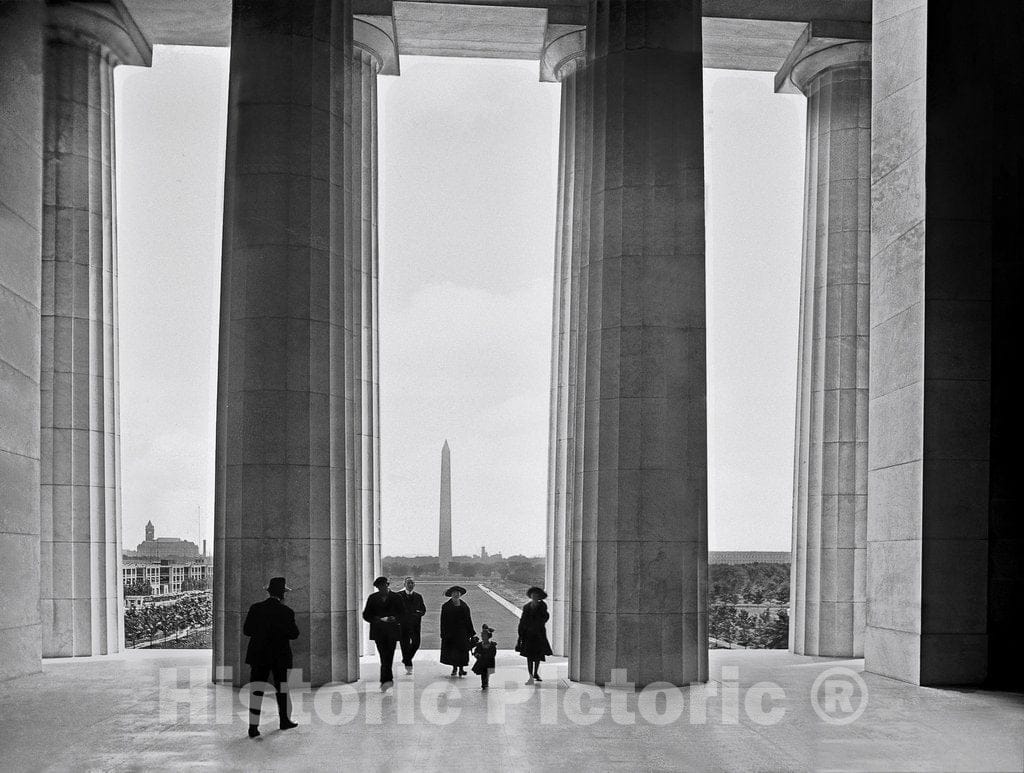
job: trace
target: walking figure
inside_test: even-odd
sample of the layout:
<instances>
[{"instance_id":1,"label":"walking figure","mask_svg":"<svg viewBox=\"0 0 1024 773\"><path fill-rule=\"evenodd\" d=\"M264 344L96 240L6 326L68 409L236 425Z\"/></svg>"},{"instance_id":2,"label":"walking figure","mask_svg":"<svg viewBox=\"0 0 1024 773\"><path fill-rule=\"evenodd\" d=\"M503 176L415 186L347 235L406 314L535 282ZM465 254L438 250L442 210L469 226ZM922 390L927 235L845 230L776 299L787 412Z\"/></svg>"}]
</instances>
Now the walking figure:
<instances>
[{"instance_id":1,"label":"walking figure","mask_svg":"<svg viewBox=\"0 0 1024 773\"><path fill-rule=\"evenodd\" d=\"M423 597L419 593L414 591L415 581L410 577L406 577L404 581L404 589L398 594L404 604L404 614L401 621L401 635L400 644L402 656L402 661L408 675L413 674L413 659L420 646L421 630L421 620L426 611Z\"/></svg>"},{"instance_id":2,"label":"walking figure","mask_svg":"<svg viewBox=\"0 0 1024 773\"><path fill-rule=\"evenodd\" d=\"M450 599L442 605L440 617L440 630L441 644L440 663L452 666L451 677L466 676L465 666L469 664L470 640L475 634L469 606L460 598L466 593L466 589L456 585L446 590L445 595Z\"/></svg>"},{"instance_id":3,"label":"walking figure","mask_svg":"<svg viewBox=\"0 0 1024 773\"><path fill-rule=\"evenodd\" d=\"M261 736L258 727L260 721L262 698L269 679L276 693L279 715L279 728L286 731L298 725L290 719L290 700L287 690L287 674L293 663L290 641L299 637L293 610L283 603L285 593L289 590L284 577L275 577L270 580L266 589L268 596L266 600L251 605L243 625L243 633L250 637L246 653L245 662L250 665L250 682L252 687L248 736L254 738Z\"/></svg>"},{"instance_id":4,"label":"walking figure","mask_svg":"<svg viewBox=\"0 0 1024 773\"><path fill-rule=\"evenodd\" d=\"M488 690L489 676L494 672L497 644L491 639L494 630L484 623L481 627L480 639L474 648L472 653L476 659L471 671L481 676L481 690Z\"/></svg>"},{"instance_id":5,"label":"walking figure","mask_svg":"<svg viewBox=\"0 0 1024 773\"><path fill-rule=\"evenodd\" d=\"M523 606L518 629L518 641L515 648L527 661L529 676L527 684L543 681L539 673L539 663L545 660L545 656L553 653L546 635L546 626L549 616L546 603L542 600L547 597L547 592L536 586L532 586L526 591L530 601Z\"/></svg>"},{"instance_id":6,"label":"walking figure","mask_svg":"<svg viewBox=\"0 0 1024 773\"><path fill-rule=\"evenodd\" d=\"M393 660L395 649L401 634L401 620L406 610L398 594L389 591L389 580L382 576L376 578L373 583L377 591L368 597L362 615L363 619L370 623L370 637L375 643L380 660L380 689L384 693L393 686Z\"/></svg>"}]
</instances>

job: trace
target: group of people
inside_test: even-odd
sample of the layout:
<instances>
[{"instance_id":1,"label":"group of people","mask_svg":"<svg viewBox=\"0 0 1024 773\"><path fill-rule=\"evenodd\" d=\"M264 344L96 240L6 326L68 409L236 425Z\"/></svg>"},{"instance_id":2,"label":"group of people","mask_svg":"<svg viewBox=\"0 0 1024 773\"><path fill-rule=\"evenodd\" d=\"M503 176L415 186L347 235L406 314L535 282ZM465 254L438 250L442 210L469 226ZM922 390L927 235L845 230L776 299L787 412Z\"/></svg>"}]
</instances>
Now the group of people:
<instances>
[{"instance_id":1,"label":"group of people","mask_svg":"<svg viewBox=\"0 0 1024 773\"><path fill-rule=\"evenodd\" d=\"M397 593L390 592L390 583L386 577L379 577L373 582L378 591L369 596L363 611L363 619L370 623L370 637L375 642L380 660L380 688L385 691L393 685L393 659L396 643L401 647L402 659L407 675L413 673L413 659L419 647L421 620L426 611L424 600L416 590L413 578L405 578L403 590ZM444 595L449 599L442 605L440 615L441 663L452 666L451 677L465 676L471 650L478 660L473 670L480 675L486 690L488 671L493 670L496 645L491 639L494 630L484 623L479 639L472 621L470 607L461 599L467 590L457 584L447 589Z\"/></svg>"},{"instance_id":2,"label":"group of people","mask_svg":"<svg viewBox=\"0 0 1024 773\"><path fill-rule=\"evenodd\" d=\"M298 726L290 717L290 702L284 685L293 662L290 641L299 637L293 610L284 604L284 595L289 590L284 577L273 577L267 587L268 599L250 606L243 628L244 634L250 637L245 661L251 668L251 682L257 684L250 697L249 738L257 738L263 693L258 686L269 682L275 687L281 730ZM406 675L413 674L413 659L420 646L422 617L427 613L423 596L415 590L415 581L410 577L405 578L401 592L391 592L389 578L381 576L374 580L375 591L367 599L362 616L370 625L370 637L375 643L380 661L380 689L385 692L394 685L393 663L396 646L400 648ZM495 666L497 644L493 639L494 629L483 623L477 637L469 606L463 599L467 589L455 584L445 591L446 600L440 612L441 663L451 666L450 678L465 677L470 655L476 660L471 670L481 678L481 689L486 690ZM522 607L515 650L526 659L529 675L528 684L542 681L538 667L552 651L546 635L546 623L549 618L544 589L534 586L526 591L530 601Z\"/></svg>"},{"instance_id":3,"label":"group of people","mask_svg":"<svg viewBox=\"0 0 1024 773\"><path fill-rule=\"evenodd\" d=\"M370 637L375 642L380 660L380 682L382 691L388 690L394 684L393 661L396 645L400 647L407 676L413 673L413 659L419 647L421 619L426 612L424 600L415 589L415 581L410 577L405 578L402 592L391 592L388 577L378 577L374 582L377 591L369 596L363 611L363 619L370 623ZM494 670L497 644L493 639L494 629L483 623L478 637L469 606L463 599L467 589L454 584L443 593L448 599L440 608L440 663L451 666L450 678L465 677L471 654L476 659L471 671L481 676L481 688L487 690L490 675ZM552 653L546 634L546 623L549 617L544 600L548 594L542 589L533 585L526 593L530 599L521 612L516 650L526 658L529 674L528 684L540 681L539 663Z\"/></svg>"}]
</instances>

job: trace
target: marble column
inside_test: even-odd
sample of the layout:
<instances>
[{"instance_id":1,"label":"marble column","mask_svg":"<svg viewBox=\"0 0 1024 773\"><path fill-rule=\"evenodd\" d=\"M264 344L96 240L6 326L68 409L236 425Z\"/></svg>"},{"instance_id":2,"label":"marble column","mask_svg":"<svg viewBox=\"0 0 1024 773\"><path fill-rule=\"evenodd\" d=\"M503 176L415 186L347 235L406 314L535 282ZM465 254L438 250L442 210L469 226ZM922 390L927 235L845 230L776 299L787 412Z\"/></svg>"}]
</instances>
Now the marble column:
<instances>
[{"instance_id":1,"label":"marble column","mask_svg":"<svg viewBox=\"0 0 1024 773\"><path fill-rule=\"evenodd\" d=\"M346 144L346 190L345 229L348 236L345 267L348 284L348 326L352 351L346 354L346 372L350 380L352 414L348 418L348 434L352 440L351 449L354 517L360 521L359 582L354 588L353 601L358 610L380 570L380 534L379 488L374 486L378 460L375 451L377 379L373 356L376 339L376 270L377 258L375 241L377 216L376 197L376 78L380 65L370 49L357 44L362 22L353 21L353 46L348 65L349 78ZM365 655L374 653L368 624L362 622L361 653Z\"/></svg>"},{"instance_id":2,"label":"marble column","mask_svg":"<svg viewBox=\"0 0 1024 773\"><path fill-rule=\"evenodd\" d=\"M865 621L870 241L870 134L871 88L870 43L862 41L824 41L804 38L780 75L782 84L790 84L807 96L807 145L795 460L790 647L797 654L849 657L862 657Z\"/></svg>"},{"instance_id":3,"label":"marble column","mask_svg":"<svg viewBox=\"0 0 1024 773\"><path fill-rule=\"evenodd\" d=\"M577 326L573 322L573 312L578 302L580 241L574 225L579 222L578 207L583 198L581 188L584 177L576 172L584 157L585 102L577 75L585 64L586 38L585 29L550 24L541 60L541 80L561 83L558 192L554 265L550 410L546 574L545 585L550 597L549 639L556 655L565 655L567 643L570 536L567 515L572 509L575 407Z\"/></svg>"},{"instance_id":4,"label":"marble column","mask_svg":"<svg viewBox=\"0 0 1024 773\"><path fill-rule=\"evenodd\" d=\"M5 590L5 601L0 606L0 681L40 670L41 632L39 608L40 566L39 482L40 478L40 260L42 237L42 166L43 75L45 3L41 0L34 2L0 2L0 126L0 332L0 474L0 580Z\"/></svg>"},{"instance_id":5,"label":"marble column","mask_svg":"<svg viewBox=\"0 0 1024 773\"><path fill-rule=\"evenodd\" d=\"M283 574L294 590L289 596L302 635L294 644L295 666L311 684L357 680L365 639L360 612L367 581L379 568L379 492L376 367L376 74L384 68L397 74L397 53L383 23L353 18L348 1L320 0L299 7L283 0L256 5L239 1L233 9L222 289L215 526L214 665L232 667L219 678L245 683L243 620L248 605L263 598L267 578Z\"/></svg>"},{"instance_id":6,"label":"marble column","mask_svg":"<svg viewBox=\"0 0 1024 773\"><path fill-rule=\"evenodd\" d=\"M151 51L120 3L59 3L50 5L45 58L41 363L40 609L44 657L105 654L119 651L122 643L119 438L113 68L119 64L149 64Z\"/></svg>"},{"instance_id":7,"label":"marble column","mask_svg":"<svg viewBox=\"0 0 1024 773\"><path fill-rule=\"evenodd\" d=\"M399 75L398 60L391 17L358 15L353 18L353 46L349 69L347 156L346 231L349 235L346 272L351 271L350 298L351 359L351 387L353 391L351 426L353 473L356 495L353 503L362 524L360 557L361 583L357 601L361 605L364 597L375 590L371 582L382 573L380 488L378 285L378 175L377 78L379 74ZM375 654L375 649L369 638L368 625L364 625L363 654Z\"/></svg>"},{"instance_id":8,"label":"marble column","mask_svg":"<svg viewBox=\"0 0 1024 773\"><path fill-rule=\"evenodd\" d=\"M574 81L576 104L576 162L574 172L573 234L569 323L569 384L566 397L568 418L566 459L567 471L564 539L565 543L564 574L563 650L572 663L579 663L584 640L573 634L574 626L579 630L580 618L580 597L576 590L583 575L576 570L581 561L582 515L584 474L585 428L583 411L587 383L586 374L588 287L590 268L591 187L593 176L593 149L594 129L592 117L593 77L587 64L585 40L583 61L575 63L574 72L568 74Z\"/></svg>"},{"instance_id":9,"label":"marble column","mask_svg":"<svg viewBox=\"0 0 1024 773\"><path fill-rule=\"evenodd\" d=\"M589 246L581 255L575 434L576 461L572 521L569 671L571 679L604 684L621 668L636 685L662 681L681 685L707 679L706 412L706 357L701 5L693 0L607 1L590 2L585 76L588 81L589 228L581 233Z\"/></svg>"}]
</instances>

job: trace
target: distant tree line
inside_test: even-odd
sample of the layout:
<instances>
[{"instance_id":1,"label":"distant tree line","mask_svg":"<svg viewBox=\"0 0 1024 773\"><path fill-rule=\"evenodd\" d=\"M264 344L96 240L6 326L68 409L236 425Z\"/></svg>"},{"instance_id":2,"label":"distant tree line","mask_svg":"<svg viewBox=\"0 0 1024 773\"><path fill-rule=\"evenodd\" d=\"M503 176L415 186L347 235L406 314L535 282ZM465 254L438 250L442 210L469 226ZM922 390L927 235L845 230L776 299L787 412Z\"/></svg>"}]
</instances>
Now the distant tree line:
<instances>
[{"instance_id":1,"label":"distant tree line","mask_svg":"<svg viewBox=\"0 0 1024 773\"><path fill-rule=\"evenodd\" d=\"M202 595L185 596L175 599L172 604L148 605L126 609L124 615L125 638L127 646L133 647L142 642L170 635L179 631L212 626L212 594L207 593Z\"/></svg>"},{"instance_id":2,"label":"distant tree line","mask_svg":"<svg viewBox=\"0 0 1024 773\"><path fill-rule=\"evenodd\" d=\"M435 577L454 577L483 580L493 577L508 581L530 585L543 585L545 570L545 559L541 557L528 557L521 555L515 555L498 559L490 558L485 561L475 561L470 557L459 557L451 561L447 572L442 572L437 556L405 557L386 556L382 561L383 573L389 577L394 585L398 585L405 576L411 576L415 579L423 579Z\"/></svg>"},{"instance_id":3,"label":"distant tree line","mask_svg":"<svg viewBox=\"0 0 1024 773\"><path fill-rule=\"evenodd\" d=\"M709 607L709 634L714 638L749 648L779 649L788 647L789 620L788 611L784 608L777 610L766 608L759 614L752 614L747 610L726 604L716 603Z\"/></svg>"},{"instance_id":4,"label":"distant tree line","mask_svg":"<svg viewBox=\"0 0 1024 773\"><path fill-rule=\"evenodd\" d=\"M758 563L743 564L712 564L708 566L709 584L709 635L717 639L750 648L784 648L788 646L790 575L790 564ZM545 559L516 555L505 558L474 561L467 556L449 562L449 571L443 574L436 556L406 557L387 556L383 560L383 570L396 587L406 575L421 579L442 578L499 579L505 583L522 586L543 585L545 574ZM744 609L744 605L758 609Z\"/></svg>"},{"instance_id":5,"label":"distant tree line","mask_svg":"<svg viewBox=\"0 0 1024 773\"><path fill-rule=\"evenodd\" d=\"M514 555L506 558L475 561L470 557L457 557L449 563L448 572L442 574L437 556L419 556L415 557L387 556L382 560L383 571L396 584L407 575L416 578L439 577L462 577L467 579L495 577L512 582L543 585L545 573L545 558ZM787 605L789 600L790 564L750 563L746 564L713 564L709 566L710 601L728 604L769 604Z\"/></svg>"},{"instance_id":6,"label":"distant tree line","mask_svg":"<svg viewBox=\"0 0 1024 773\"><path fill-rule=\"evenodd\" d=\"M750 648L763 648L772 649L788 647L790 579L790 564L758 563L741 564L709 564L709 635L717 639ZM755 606L761 609L744 609L743 605Z\"/></svg>"},{"instance_id":7,"label":"distant tree line","mask_svg":"<svg viewBox=\"0 0 1024 773\"><path fill-rule=\"evenodd\" d=\"M782 604L788 603L790 592L790 564L762 563L749 563L745 564L709 564L709 595L711 600L734 604L742 603L761 604L768 602Z\"/></svg>"}]
</instances>

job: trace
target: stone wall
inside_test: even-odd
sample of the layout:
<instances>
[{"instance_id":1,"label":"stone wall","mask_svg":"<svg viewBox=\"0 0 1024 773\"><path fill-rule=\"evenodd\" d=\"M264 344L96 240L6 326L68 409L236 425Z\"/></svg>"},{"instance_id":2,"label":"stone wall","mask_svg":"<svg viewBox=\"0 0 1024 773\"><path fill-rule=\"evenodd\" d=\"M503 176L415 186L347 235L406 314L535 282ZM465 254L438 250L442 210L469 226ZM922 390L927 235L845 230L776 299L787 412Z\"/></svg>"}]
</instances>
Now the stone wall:
<instances>
[{"instance_id":1,"label":"stone wall","mask_svg":"<svg viewBox=\"0 0 1024 773\"><path fill-rule=\"evenodd\" d=\"M1021 419L1009 374L1014 363L1013 302L1020 284L1021 139L1019 125L1008 116L1021 103L1019 37L1024 10L1019 4L995 3L973 13L922 0L912 4L875 1L873 35L872 238L868 552L868 614L865 653L867 670L922 684L1020 682L1020 666L1014 664L1011 625L1021 586L1019 506L1012 482L1014 442Z\"/></svg>"}]
</instances>

